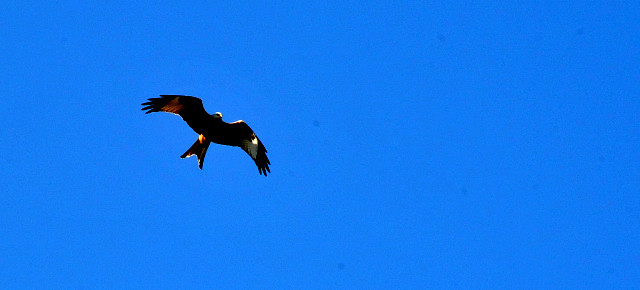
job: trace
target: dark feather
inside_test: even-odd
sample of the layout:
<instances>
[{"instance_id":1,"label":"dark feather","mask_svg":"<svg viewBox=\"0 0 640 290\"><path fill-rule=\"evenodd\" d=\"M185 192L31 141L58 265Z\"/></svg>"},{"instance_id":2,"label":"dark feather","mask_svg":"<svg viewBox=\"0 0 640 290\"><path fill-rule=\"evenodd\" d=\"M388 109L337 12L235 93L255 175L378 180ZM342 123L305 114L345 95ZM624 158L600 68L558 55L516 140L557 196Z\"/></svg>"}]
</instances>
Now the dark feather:
<instances>
[{"instance_id":1,"label":"dark feather","mask_svg":"<svg viewBox=\"0 0 640 290\"><path fill-rule=\"evenodd\" d=\"M202 134L206 126L207 120L211 118L204 108L201 99L192 96L174 95L161 95L161 98L150 98L148 102L142 103L144 107L140 110L147 110L146 114L154 112L167 112L179 115L197 134Z\"/></svg>"}]
</instances>

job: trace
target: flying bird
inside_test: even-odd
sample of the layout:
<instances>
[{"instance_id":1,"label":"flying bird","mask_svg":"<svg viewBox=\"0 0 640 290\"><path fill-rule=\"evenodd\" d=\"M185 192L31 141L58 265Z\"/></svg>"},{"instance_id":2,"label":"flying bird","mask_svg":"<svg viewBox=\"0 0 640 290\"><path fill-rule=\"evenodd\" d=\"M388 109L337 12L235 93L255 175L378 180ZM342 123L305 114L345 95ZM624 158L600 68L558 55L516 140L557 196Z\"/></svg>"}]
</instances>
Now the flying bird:
<instances>
[{"instance_id":1,"label":"flying bird","mask_svg":"<svg viewBox=\"0 0 640 290\"><path fill-rule=\"evenodd\" d=\"M199 169L202 169L206 152L211 142L224 145L241 147L251 157L257 166L260 174L267 176L267 172L271 173L269 168L270 162L266 154L267 150L255 133L245 122L241 120L231 123L227 123L222 120L222 113L218 112L211 115L206 112L203 106L202 100L196 97L179 95L160 95L160 98L148 98L149 101L141 104L144 107L140 110L147 110L146 114L154 112L166 112L179 115L199 136L195 142L180 158L185 158L193 155L197 156Z\"/></svg>"}]
</instances>

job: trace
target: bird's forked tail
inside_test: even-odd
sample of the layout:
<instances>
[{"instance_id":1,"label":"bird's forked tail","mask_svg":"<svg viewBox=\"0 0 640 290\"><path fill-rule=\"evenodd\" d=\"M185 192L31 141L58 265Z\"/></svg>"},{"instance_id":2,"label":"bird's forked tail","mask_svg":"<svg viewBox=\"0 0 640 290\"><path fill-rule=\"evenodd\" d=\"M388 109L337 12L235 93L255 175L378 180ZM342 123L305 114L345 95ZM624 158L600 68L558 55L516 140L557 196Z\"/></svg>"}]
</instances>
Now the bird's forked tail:
<instances>
[{"instance_id":1,"label":"bird's forked tail","mask_svg":"<svg viewBox=\"0 0 640 290\"><path fill-rule=\"evenodd\" d=\"M210 144L210 141L205 139L203 135L200 135L198 139L195 142L181 157L182 158L191 157L189 156L195 155L197 156L199 169L202 169L205 156L205 155Z\"/></svg>"}]
</instances>

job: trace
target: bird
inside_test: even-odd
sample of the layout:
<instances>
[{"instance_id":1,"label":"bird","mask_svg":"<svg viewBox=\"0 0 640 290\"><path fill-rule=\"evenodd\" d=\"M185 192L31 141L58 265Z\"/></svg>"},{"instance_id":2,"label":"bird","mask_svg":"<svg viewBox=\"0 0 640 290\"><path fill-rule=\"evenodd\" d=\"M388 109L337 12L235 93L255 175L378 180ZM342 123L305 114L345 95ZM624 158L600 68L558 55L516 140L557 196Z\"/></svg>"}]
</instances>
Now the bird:
<instances>
[{"instance_id":1,"label":"bird","mask_svg":"<svg viewBox=\"0 0 640 290\"><path fill-rule=\"evenodd\" d=\"M197 155L198 165L202 171L205 155L209 146L212 142L217 144L240 147L252 158L258 168L259 174L266 176L270 171L270 162L266 154L267 150L256 134L244 121L240 120L230 123L222 121L222 113L218 112L210 115L205 110L201 99L196 97L183 95L160 95L160 98L149 98L147 102L140 104L144 106L141 110L146 110L145 114L156 112L166 112L179 115L198 135L198 138L192 146L183 154L179 157L184 158Z\"/></svg>"}]
</instances>

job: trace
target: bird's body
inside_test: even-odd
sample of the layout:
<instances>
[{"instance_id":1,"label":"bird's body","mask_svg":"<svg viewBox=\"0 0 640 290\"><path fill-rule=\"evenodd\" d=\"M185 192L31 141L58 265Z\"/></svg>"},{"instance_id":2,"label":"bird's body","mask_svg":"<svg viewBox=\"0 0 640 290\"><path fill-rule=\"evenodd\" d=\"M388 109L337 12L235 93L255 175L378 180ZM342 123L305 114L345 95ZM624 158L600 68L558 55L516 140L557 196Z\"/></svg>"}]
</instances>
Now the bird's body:
<instances>
[{"instance_id":1,"label":"bird's body","mask_svg":"<svg viewBox=\"0 0 640 290\"><path fill-rule=\"evenodd\" d=\"M227 123L222 120L222 114L218 112L212 115L208 114L205 110L200 99L192 96L172 95L161 95L161 98L150 98L148 102L141 104L145 107L141 110L149 110L145 113L158 112L167 112L180 115L185 122L199 135L198 139L180 158L185 158L195 154L198 158L199 169L202 169L204 159L207 149L211 142L218 144L239 147L249 154L259 169L259 173L266 176L269 169L270 162L266 155L267 150L254 132L245 122L241 120L231 123Z\"/></svg>"}]
</instances>

